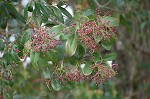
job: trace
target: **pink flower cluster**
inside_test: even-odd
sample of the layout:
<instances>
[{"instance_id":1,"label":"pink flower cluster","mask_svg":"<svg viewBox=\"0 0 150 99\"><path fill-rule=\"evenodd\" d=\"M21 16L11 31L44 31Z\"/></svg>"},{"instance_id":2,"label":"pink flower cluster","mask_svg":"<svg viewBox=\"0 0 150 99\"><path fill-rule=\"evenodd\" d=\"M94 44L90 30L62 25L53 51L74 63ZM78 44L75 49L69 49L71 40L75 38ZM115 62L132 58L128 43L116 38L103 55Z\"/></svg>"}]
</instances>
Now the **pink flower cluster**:
<instances>
[{"instance_id":1,"label":"pink flower cluster","mask_svg":"<svg viewBox=\"0 0 150 99\"><path fill-rule=\"evenodd\" d=\"M116 70L115 72L114 69L110 67L102 65L101 63L96 63L98 64L93 64L89 67L94 71L89 75L84 75L80 69L78 68L74 68L74 69L70 67L65 66L63 70L61 72L59 69L55 68L56 69L52 71L52 75L54 75L50 77L50 82L52 79L53 78L61 83L66 84L68 82L75 82L86 81L86 80L95 82L96 85L99 85L101 83L105 83L105 80L106 82L109 78L113 78L116 74Z\"/></svg>"},{"instance_id":2,"label":"pink flower cluster","mask_svg":"<svg viewBox=\"0 0 150 99\"><path fill-rule=\"evenodd\" d=\"M53 38L52 39L53 35L50 36L50 34L48 34L46 30L42 27L38 27L38 29L35 29L34 27L33 33L31 35L32 43L31 44L31 48L36 52L46 52L51 49L52 49L59 44L61 44L61 41L59 40L57 40Z\"/></svg>"},{"instance_id":3,"label":"pink flower cluster","mask_svg":"<svg viewBox=\"0 0 150 99\"><path fill-rule=\"evenodd\" d=\"M93 69L93 74L95 74L91 76L91 78L96 84L97 85L98 85L102 82L104 82L110 78L113 78L116 74L116 73L113 69L108 66L105 66L100 63L95 64L97 65L91 65L91 69Z\"/></svg>"},{"instance_id":4,"label":"pink flower cluster","mask_svg":"<svg viewBox=\"0 0 150 99\"><path fill-rule=\"evenodd\" d=\"M86 48L91 50L92 51L98 50L98 43L101 42L103 42L105 40L111 40L109 39L113 36L116 36L116 33L114 28L113 27L109 27L108 25L110 21L106 22L105 23L102 19L101 21L97 15L97 20L95 21L86 21L80 25L79 30L78 28L77 32L79 36L79 40ZM97 41L95 40L99 40L99 42L95 42Z\"/></svg>"},{"instance_id":5,"label":"pink flower cluster","mask_svg":"<svg viewBox=\"0 0 150 99\"><path fill-rule=\"evenodd\" d=\"M10 71L6 71L8 70L4 71L5 72L1 75L7 80L12 80L13 78L11 74L10 75Z\"/></svg>"}]
</instances>

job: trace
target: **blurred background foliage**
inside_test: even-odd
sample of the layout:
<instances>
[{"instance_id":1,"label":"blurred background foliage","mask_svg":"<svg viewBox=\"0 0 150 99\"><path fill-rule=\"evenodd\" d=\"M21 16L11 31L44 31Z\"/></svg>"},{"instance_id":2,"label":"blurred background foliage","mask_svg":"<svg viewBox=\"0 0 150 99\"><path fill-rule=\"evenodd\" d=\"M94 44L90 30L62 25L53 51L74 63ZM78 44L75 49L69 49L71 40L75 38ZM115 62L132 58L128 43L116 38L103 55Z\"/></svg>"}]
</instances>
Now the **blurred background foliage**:
<instances>
[{"instance_id":1,"label":"blurred background foliage","mask_svg":"<svg viewBox=\"0 0 150 99\"><path fill-rule=\"evenodd\" d=\"M113 47L113 51L117 52L118 58L114 62L119 64L118 75L113 79L108 80L105 84L101 84L100 86L97 86L91 82L86 82L75 85L71 88L64 88L59 91L54 91L46 86L45 82L41 80L41 71L35 71L31 66L27 66L25 71L21 66L14 69L14 74L15 81L10 82L9 81L10 85L15 85L11 88L15 91L12 93L13 99L150 99L150 49L150 0L81 0L83 1L77 0L69 0L68 4L74 11L79 8L83 10L90 8L94 9L98 7L103 12L110 10L111 15L117 17L120 23L117 29L118 36L114 46ZM25 19L20 15L24 13L23 12L25 3L26 0L0 0L0 34L2 34L6 31L10 31L17 34L13 34L18 35L21 30L25 25ZM0 48L2 51L5 45L0 38ZM59 0L44 0L50 4L54 1L55 2L59 2ZM5 99L9 99L11 97L6 90ZM2 4L3 1L8 2L10 1L11 3ZM4 86L0 86L0 90L2 91ZM34 0L36 1L43 2L43 0ZM10 36L7 33L6 36ZM13 8L14 5L16 9ZM5 30L1 28L6 28Z\"/></svg>"}]
</instances>

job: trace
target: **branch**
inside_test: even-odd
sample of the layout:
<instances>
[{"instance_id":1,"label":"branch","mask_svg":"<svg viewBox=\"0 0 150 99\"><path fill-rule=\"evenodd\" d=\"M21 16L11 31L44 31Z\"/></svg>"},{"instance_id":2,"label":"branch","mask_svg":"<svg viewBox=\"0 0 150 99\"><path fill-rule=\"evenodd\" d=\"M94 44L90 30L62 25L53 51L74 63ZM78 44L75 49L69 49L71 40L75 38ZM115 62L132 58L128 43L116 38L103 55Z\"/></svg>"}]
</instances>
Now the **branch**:
<instances>
[{"instance_id":1,"label":"branch","mask_svg":"<svg viewBox=\"0 0 150 99\"><path fill-rule=\"evenodd\" d=\"M108 7L105 7L112 1L109 1L103 5L99 4L100 3L96 0L94 0L94 1L98 7L103 8L109 9L115 11L119 12L119 10Z\"/></svg>"}]
</instances>

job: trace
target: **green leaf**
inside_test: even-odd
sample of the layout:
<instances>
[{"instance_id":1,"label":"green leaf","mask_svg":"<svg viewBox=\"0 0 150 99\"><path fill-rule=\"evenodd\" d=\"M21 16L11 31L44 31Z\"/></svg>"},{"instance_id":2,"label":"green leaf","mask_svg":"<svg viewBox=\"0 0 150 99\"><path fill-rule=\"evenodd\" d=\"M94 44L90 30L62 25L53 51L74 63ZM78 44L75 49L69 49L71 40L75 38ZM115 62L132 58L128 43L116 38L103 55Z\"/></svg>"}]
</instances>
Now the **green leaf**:
<instances>
[{"instance_id":1,"label":"green leaf","mask_svg":"<svg viewBox=\"0 0 150 99\"><path fill-rule=\"evenodd\" d=\"M91 62L87 62L84 67L83 70L82 70L84 75L90 75L92 73L92 69L89 67L93 64Z\"/></svg>"},{"instance_id":2,"label":"green leaf","mask_svg":"<svg viewBox=\"0 0 150 99\"><path fill-rule=\"evenodd\" d=\"M46 60L51 61L54 63L56 63L58 60L58 56L56 52L51 51L47 51L45 57Z\"/></svg>"},{"instance_id":3,"label":"green leaf","mask_svg":"<svg viewBox=\"0 0 150 99\"><path fill-rule=\"evenodd\" d=\"M89 18L86 16L80 16L80 22L83 23L86 21L89 21Z\"/></svg>"},{"instance_id":4,"label":"green leaf","mask_svg":"<svg viewBox=\"0 0 150 99\"><path fill-rule=\"evenodd\" d=\"M21 22L26 23L24 17L19 13L18 12L13 5L9 3L5 3L7 7L8 10L9 8L9 12L12 17L21 21Z\"/></svg>"},{"instance_id":5,"label":"green leaf","mask_svg":"<svg viewBox=\"0 0 150 99\"><path fill-rule=\"evenodd\" d=\"M33 8L30 4L28 7L28 11L31 12L33 11Z\"/></svg>"},{"instance_id":6,"label":"green leaf","mask_svg":"<svg viewBox=\"0 0 150 99\"><path fill-rule=\"evenodd\" d=\"M57 6L65 16L67 16L70 20L72 17L72 15L64 8L60 6Z\"/></svg>"},{"instance_id":7,"label":"green leaf","mask_svg":"<svg viewBox=\"0 0 150 99\"><path fill-rule=\"evenodd\" d=\"M52 12L52 16L53 15L57 18L55 19L59 19L57 20L63 23L64 23L64 21L63 16L61 12L57 7L53 6L51 6L53 14Z\"/></svg>"},{"instance_id":8,"label":"green leaf","mask_svg":"<svg viewBox=\"0 0 150 99\"><path fill-rule=\"evenodd\" d=\"M5 29L7 25L7 21L9 18L10 17L9 10L4 2L3 1L0 5L0 27L3 29Z\"/></svg>"},{"instance_id":9,"label":"green leaf","mask_svg":"<svg viewBox=\"0 0 150 99\"><path fill-rule=\"evenodd\" d=\"M85 51L84 47L80 44L79 44L77 49L78 55L77 57L80 58L82 58L85 53Z\"/></svg>"},{"instance_id":10,"label":"green leaf","mask_svg":"<svg viewBox=\"0 0 150 99\"><path fill-rule=\"evenodd\" d=\"M115 38L113 37L111 37L109 43L111 45L113 45L115 42Z\"/></svg>"},{"instance_id":11,"label":"green leaf","mask_svg":"<svg viewBox=\"0 0 150 99\"><path fill-rule=\"evenodd\" d=\"M25 55L29 53L31 49L31 43L32 43L29 39L25 44L23 43L25 46L22 47L24 48L18 48L24 52L21 54ZM19 47L19 46L18 45L18 47Z\"/></svg>"},{"instance_id":12,"label":"green leaf","mask_svg":"<svg viewBox=\"0 0 150 99\"><path fill-rule=\"evenodd\" d=\"M47 31L50 33L55 33L54 37L62 33L62 29L64 28L64 25L60 24L62 25L58 25L54 26L49 30Z\"/></svg>"},{"instance_id":13,"label":"green leaf","mask_svg":"<svg viewBox=\"0 0 150 99\"><path fill-rule=\"evenodd\" d=\"M120 17L120 24L124 25L124 27L127 23L127 19L126 21L124 14L121 14Z\"/></svg>"},{"instance_id":14,"label":"green leaf","mask_svg":"<svg viewBox=\"0 0 150 99\"><path fill-rule=\"evenodd\" d=\"M21 41L21 43L25 44L30 38L29 33L28 31L25 31L22 36Z\"/></svg>"},{"instance_id":15,"label":"green leaf","mask_svg":"<svg viewBox=\"0 0 150 99\"><path fill-rule=\"evenodd\" d=\"M44 17L43 20L46 21L47 21L50 13L49 9L43 4L41 3L39 3L42 13Z\"/></svg>"},{"instance_id":16,"label":"green leaf","mask_svg":"<svg viewBox=\"0 0 150 99\"><path fill-rule=\"evenodd\" d=\"M5 29L7 25L7 20L2 19L2 21L0 18L0 27L3 29Z\"/></svg>"},{"instance_id":17,"label":"green leaf","mask_svg":"<svg viewBox=\"0 0 150 99\"><path fill-rule=\"evenodd\" d=\"M32 62L33 67L39 66L38 65L38 61L40 57L39 58L39 53L35 53L33 63Z\"/></svg>"},{"instance_id":18,"label":"green leaf","mask_svg":"<svg viewBox=\"0 0 150 99\"><path fill-rule=\"evenodd\" d=\"M69 61L72 65L76 65L78 61L77 57L73 56L71 57L69 57Z\"/></svg>"},{"instance_id":19,"label":"green leaf","mask_svg":"<svg viewBox=\"0 0 150 99\"><path fill-rule=\"evenodd\" d=\"M106 67L110 67L110 66L107 61L103 60L102 65Z\"/></svg>"},{"instance_id":20,"label":"green leaf","mask_svg":"<svg viewBox=\"0 0 150 99\"><path fill-rule=\"evenodd\" d=\"M80 24L86 22L84 21L89 21L89 18L86 16L81 15L83 14L76 14L74 18L73 18L75 21L75 25L76 23L75 28L76 30L80 28ZM76 19L80 19L80 22L76 20Z\"/></svg>"},{"instance_id":21,"label":"green leaf","mask_svg":"<svg viewBox=\"0 0 150 99\"><path fill-rule=\"evenodd\" d=\"M34 26L38 26L39 24L39 22L35 16L33 15L31 18L31 22L35 23L34 24ZM41 16L42 15L38 16L41 17ZM26 28L29 29L29 27ZM33 13L34 13L34 12L33 11Z\"/></svg>"},{"instance_id":22,"label":"green leaf","mask_svg":"<svg viewBox=\"0 0 150 99\"><path fill-rule=\"evenodd\" d=\"M94 0L87 0L88 2L88 3L92 9L95 9L96 8L96 4L95 4Z\"/></svg>"},{"instance_id":23,"label":"green leaf","mask_svg":"<svg viewBox=\"0 0 150 99\"><path fill-rule=\"evenodd\" d=\"M47 51L45 55L46 60L51 61L53 60L53 56L51 52L49 51Z\"/></svg>"},{"instance_id":24,"label":"green leaf","mask_svg":"<svg viewBox=\"0 0 150 99\"><path fill-rule=\"evenodd\" d=\"M24 17L26 21L28 17L28 12L29 2L24 9Z\"/></svg>"},{"instance_id":25,"label":"green leaf","mask_svg":"<svg viewBox=\"0 0 150 99\"><path fill-rule=\"evenodd\" d=\"M39 53L35 52L31 50L30 52L30 56L31 62L34 68L37 68L38 64L38 61L40 57L39 58Z\"/></svg>"},{"instance_id":26,"label":"green leaf","mask_svg":"<svg viewBox=\"0 0 150 99\"><path fill-rule=\"evenodd\" d=\"M8 51L7 49L3 56L3 59L7 60L7 65L11 63L11 52L9 48Z\"/></svg>"},{"instance_id":27,"label":"green leaf","mask_svg":"<svg viewBox=\"0 0 150 99\"><path fill-rule=\"evenodd\" d=\"M50 78L50 71L48 70L44 71L43 70L43 74L44 78Z\"/></svg>"},{"instance_id":28,"label":"green leaf","mask_svg":"<svg viewBox=\"0 0 150 99\"><path fill-rule=\"evenodd\" d=\"M44 5L45 4L39 3L41 7L42 12L45 14L49 15L50 14L50 10Z\"/></svg>"},{"instance_id":29,"label":"green leaf","mask_svg":"<svg viewBox=\"0 0 150 99\"><path fill-rule=\"evenodd\" d=\"M60 0L57 5L60 6L66 5L66 3L67 2L63 1Z\"/></svg>"},{"instance_id":30,"label":"green leaf","mask_svg":"<svg viewBox=\"0 0 150 99\"><path fill-rule=\"evenodd\" d=\"M111 44L107 41L103 41L101 45L107 50L110 50L111 48Z\"/></svg>"},{"instance_id":31,"label":"green leaf","mask_svg":"<svg viewBox=\"0 0 150 99\"><path fill-rule=\"evenodd\" d=\"M33 12L33 14L35 17L37 13L40 9L40 4L37 2L35 2L35 8Z\"/></svg>"},{"instance_id":32,"label":"green leaf","mask_svg":"<svg viewBox=\"0 0 150 99\"><path fill-rule=\"evenodd\" d=\"M111 61L116 59L117 58L117 54L114 52L112 53L106 54L104 58L102 58L106 61Z\"/></svg>"},{"instance_id":33,"label":"green leaf","mask_svg":"<svg viewBox=\"0 0 150 99\"><path fill-rule=\"evenodd\" d=\"M33 62L34 58L34 53L36 53L32 50L30 50L30 54L31 64Z\"/></svg>"},{"instance_id":34,"label":"green leaf","mask_svg":"<svg viewBox=\"0 0 150 99\"><path fill-rule=\"evenodd\" d=\"M65 48L66 46L66 52L68 56L71 56L75 54L77 47L77 39L76 41L77 36L78 35L74 34L67 40L66 44Z\"/></svg>"},{"instance_id":35,"label":"green leaf","mask_svg":"<svg viewBox=\"0 0 150 99\"><path fill-rule=\"evenodd\" d=\"M98 43L99 43L101 39L102 35L100 34L96 36L94 36L94 38L97 44Z\"/></svg>"},{"instance_id":36,"label":"green leaf","mask_svg":"<svg viewBox=\"0 0 150 99\"><path fill-rule=\"evenodd\" d=\"M19 28L19 27L18 28L14 28L10 30L9 31L13 33L17 33L15 34L20 33L23 31Z\"/></svg>"},{"instance_id":37,"label":"green leaf","mask_svg":"<svg viewBox=\"0 0 150 99\"><path fill-rule=\"evenodd\" d=\"M6 17L2 19L9 19L10 16L9 11L9 10L6 3L1 3L0 7L1 11L1 14L0 15L4 17Z\"/></svg>"},{"instance_id":38,"label":"green leaf","mask_svg":"<svg viewBox=\"0 0 150 99\"><path fill-rule=\"evenodd\" d=\"M52 80L51 83L52 88L57 91L59 91L61 88L61 86L58 80Z\"/></svg>"},{"instance_id":39,"label":"green leaf","mask_svg":"<svg viewBox=\"0 0 150 99\"><path fill-rule=\"evenodd\" d=\"M11 87L13 87L14 83L14 81L12 80L4 80L5 85L7 85Z\"/></svg>"},{"instance_id":40,"label":"green leaf","mask_svg":"<svg viewBox=\"0 0 150 99\"><path fill-rule=\"evenodd\" d=\"M5 45L2 39L0 39L0 51L4 49Z\"/></svg>"},{"instance_id":41,"label":"green leaf","mask_svg":"<svg viewBox=\"0 0 150 99\"><path fill-rule=\"evenodd\" d=\"M109 22L108 26L112 27L120 25L119 24L119 23L118 19L113 17L107 16L106 16L103 18L100 19L102 20L106 23Z\"/></svg>"},{"instance_id":42,"label":"green leaf","mask_svg":"<svg viewBox=\"0 0 150 99\"><path fill-rule=\"evenodd\" d=\"M67 33L65 34L60 34L60 40L62 40L63 41L68 39L68 38L72 35Z\"/></svg>"},{"instance_id":43,"label":"green leaf","mask_svg":"<svg viewBox=\"0 0 150 99\"><path fill-rule=\"evenodd\" d=\"M11 53L11 59L16 62L19 62L20 60L18 57L18 56L14 50L12 50Z\"/></svg>"},{"instance_id":44,"label":"green leaf","mask_svg":"<svg viewBox=\"0 0 150 99\"><path fill-rule=\"evenodd\" d=\"M45 67L45 66L49 66L48 61L43 58L45 57L41 57L39 58L37 64L38 62L38 66Z\"/></svg>"},{"instance_id":45,"label":"green leaf","mask_svg":"<svg viewBox=\"0 0 150 99\"><path fill-rule=\"evenodd\" d=\"M10 0L13 2L18 2L18 0Z\"/></svg>"},{"instance_id":46,"label":"green leaf","mask_svg":"<svg viewBox=\"0 0 150 99\"><path fill-rule=\"evenodd\" d=\"M93 54L93 58L95 62L99 62L101 60L101 56L98 52L94 52Z\"/></svg>"},{"instance_id":47,"label":"green leaf","mask_svg":"<svg viewBox=\"0 0 150 99\"><path fill-rule=\"evenodd\" d=\"M125 4L125 0L116 0L116 3L118 7L123 7Z\"/></svg>"},{"instance_id":48,"label":"green leaf","mask_svg":"<svg viewBox=\"0 0 150 99\"><path fill-rule=\"evenodd\" d=\"M32 18L35 18L35 22L36 20L37 22L36 21L37 25L41 25L42 24L42 20L47 20L43 15L41 10L40 7L41 9L40 4L39 2L35 2L35 10L34 8ZM44 17L44 18L43 19L43 17Z\"/></svg>"},{"instance_id":49,"label":"green leaf","mask_svg":"<svg viewBox=\"0 0 150 99\"><path fill-rule=\"evenodd\" d=\"M47 20L47 18L43 16L40 10L38 10L37 13L37 17L38 21L37 21L39 25L41 25L43 21Z\"/></svg>"},{"instance_id":50,"label":"green leaf","mask_svg":"<svg viewBox=\"0 0 150 99\"><path fill-rule=\"evenodd\" d=\"M85 16L89 16L93 14L94 13L93 9L89 9L91 8L88 9L83 12L84 17Z\"/></svg>"},{"instance_id":51,"label":"green leaf","mask_svg":"<svg viewBox=\"0 0 150 99\"><path fill-rule=\"evenodd\" d=\"M48 27L52 27L56 25L57 25L57 23L50 21L48 21L44 23L44 26Z\"/></svg>"}]
</instances>

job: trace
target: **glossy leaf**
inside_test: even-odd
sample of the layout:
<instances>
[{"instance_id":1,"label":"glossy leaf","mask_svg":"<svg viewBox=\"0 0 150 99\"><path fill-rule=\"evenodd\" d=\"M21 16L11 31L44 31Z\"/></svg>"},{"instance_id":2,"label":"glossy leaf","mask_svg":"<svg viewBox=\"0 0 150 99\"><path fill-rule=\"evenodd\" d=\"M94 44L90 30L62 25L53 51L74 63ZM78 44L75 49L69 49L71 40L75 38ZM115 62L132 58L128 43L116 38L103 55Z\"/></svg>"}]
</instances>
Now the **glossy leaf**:
<instances>
[{"instance_id":1,"label":"glossy leaf","mask_svg":"<svg viewBox=\"0 0 150 99\"><path fill-rule=\"evenodd\" d=\"M48 70L44 71L43 70L43 74L44 78L50 78L50 71Z\"/></svg>"},{"instance_id":2,"label":"glossy leaf","mask_svg":"<svg viewBox=\"0 0 150 99\"><path fill-rule=\"evenodd\" d=\"M104 60L102 63L102 65L106 67L110 67L110 66L107 61Z\"/></svg>"},{"instance_id":3,"label":"glossy leaf","mask_svg":"<svg viewBox=\"0 0 150 99\"><path fill-rule=\"evenodd\" d=\"M67 16L70 20L72 17L72 15L64 8L60 6L57 6L65 16Z\"/></svg>"},{"instance_id":4,"label":"glossy leaf","mask_svg":"<svg viewBox=\"0 0 150 99\"><path fill-rule=\"evenodd\" d=\"M40 9L40 4L37 2L35 2L35 9L33 11L33 15L36 16L37 15L37 11L41 10Z\"/></svg>"},{"instance_id":5,"label":"glossy leaf","mask_svg":"<svg viewBox=\"0 0 150 99\"><path fill-rule=\"evenodd\" d=\"M87 0L89 5L90 5L91 8L95 9L96 8L96 4L95 4L94 0Z\"/></svg>"},{"instance_id":6,"label":"glossy leaf","mask_svg":"<svg viewBox=\"0 0 150 99\"><path fill-rule=\"evenodd\" d=\"M9 10L6 5L6 4L2 2L0 5L0 27L3 29L5 29L7 25L7 21L9 18L10 17Z\"/></svg>"},{"instance_id":7,"label":"glossy leaf","mask_svg":"<svg viewBox=\"0 0 150 99\"><path fill-rule=\"evenodd\" d=\"M28 9L29 5L28 3L24 9L24 17L26 21L28 17Z\"/></svg>"},{"instance_id":8,"label":"glossy leaf","mask_svg":"<svg viewBox=\"0 0 150 99\"><path fill-rule=\"evenodd\" d=\"M2 39L0 39L0 51L4 49L5 45Z\"/></svg>"},{"instance_id":9,"label":"glossy leaf","mask_svg":"<svg viewBox=\"0 0 150 99\"><path fill-rule=\"evenodd\" d=\"M45 56L46 60L51 61L55 63L58 61L58 57L56 52L51 51L47 51Z\"/></svg>"},{"instance_id":10,"label":"glossy leaf","mask_svg":"<svg viewBox=\"0 0 150 99\"><path fill-rule=\"evenodd\" d=\"M22 36L21 41L24 45L30 38L29 35L29 32L27 31L25 31Z\"/></svg>"},{"instance_id":11,"label":"glossy leaf","mask_svg":"<svg viewBox=\"0 0 150 99\"><path fill-rule=\"evenodd\" d=\"M64 41L62 40L66 40L72 35L67 33L65 34L60 34L60 40Z\"/></svg>"},{"instance_id":12,"label":"glossy leaf","mask_svg":"<svg viewBox=\"0 0 150 99\"><path fill-rule=\"evenodd\" d=\"M119 23L118 19L113 17L107 16L106 16L103 18L100 19L102 20L106 23L109 22L108 26L112 27L120 25L119 24Z\"/></svg>"},{"instance_id":13,"label":"glossy leaf","mask_svg":"<svg viewBox=\"0 0 150 99\"><path fill-rule=\"evenodd\" d=\"M40 57L39 58L39 53L35 52L34 53L31 49L30 54L30 56L31 62L34 68L37 68L38 64L38 61Z\"/></svg>"},{"instance_id":14,"label":"glossy leaf","mask_svg":"<svg viewBox=\"0 0 150 99\"><path fill-rule=\"evenodd\" d=\"M107 50L110 50L111 48L111 46L109 42L107 41L103 41L101 45Z\"/></svg>"},{"instance_id":15,"label":"glossy leaf","mask_svg":"<svg viewBox=\"0 0 150 99\"><path fill-rule=\"evenodd\" d=\"M24 17L20 14L18 12L12 4L8 3L6 5L9 10L10 15L14 18L19 20L24 23L26 23Z\"/></svg>"},{"instance_id":16,"label":"glossy leaf","mask_svg":"<svg viewBox=\"0 0 150 99\"><path fill-rule=\"evenodd\" d=\"M18 56L14 50L12 50L11 53L11 59L16 62L19 62L20 60L18 57Z\"/></svg>"},{"instance_id":17,"label":"glossy leaf","mask_svg":"<svg viewBox=\"0 0 150 99\"><path fill-rule=\"evenodd\" d=\"M5 29L7 25L7 20L0 20L0 27L3 29Z\"/></svg>"},{"instance_id":18,"label":"glossy leaf","mask_svg":"<svg viewBox=\"0 0 150 99\"><path fill-rule=\"evenodd\" d=\"M39 54L40 53L35 53L34 58L32 65L35 67L36 66L38 66Z\"/></svg>"},{"instance_id":19,"label":"glossy leaf","mask_svg":"<svg viewBox=\"0 0 150 99\"><path fill-rule=\"evenodd\" d=\"M97 34L94 38L97 44L98 43L99 43L101 39L102 35L100 33L98 36Z\"/></svg>"},{"instance_id":20,"label":"glossy leaf","mask_svg":"<svg viewBox=\"0 0 150 99\"><path fill-rule=\"evenodd\" d=\"M62 6L66 4L65 1L62 1L60 0L58 4L56 5L61 6Z\"/></svg>"},{"instance_id":21,"label":"glossy leaf","mask_svg":"<svg viewBox=\"0 0 150 99\"><path fill-rule=\"evenodd\" d=\"M9 10L9 8L8 8L6 3L4 3L1 8L2 8L4 12L2 13L4 13L6 18L9 19L10 15Z\"/></svg>"},{"instance_id":22,"label":"glossy leaf","mask_svg":"<svg viewBox=\"0 0 150 99\"><path fill-rule=\"evenodd\" d=\"M78 53L78 57L77 55L78 58L82 58L85 53L85 51L84 47L80 44L79 44L77 49Z\"/></svg>"},{"instance_id":23,"label":"glossy leaf","mask_svg":"<svg viewBox=\"0 0 150 99\"><path fill-rule=\"evenodd\" d=\"M44 4L40 3L39 3L42 13L44 17L43 20L46 21L47 21L49 16L50 12L46 6Z\"/></svg>"},{"instance_id":24,"label":"glossy leaf","mask_svg":"<svg viewBox=\"0 0 150 99\"><path fill-rule=\"evenodd\" d=\"M7 64L6 65L10 64L12 59L11 57L11 53L10 49L8 50L7 50L3 56L4 57L2 58L7 60Z\"/></svg>"},{"instance_id":25,"label":"glossy leaf","mask_svg":"<svg viewBox=\"0 0 150 99\"><path fill-rule=\"evenodd\" d=\"M61 88L61 86L58 80L52 80L51 83L52 88L57 91L59 91Z\"/></svg>"},{"instance_id":26,"label":"glossy leaf","mask_svg":"<svg viewBox=\"0 0 150 99\"><path fill-rule=\"evenodd\" d=\"M89 8L90 9L85 10L83 13L83 15L88 16L93 14L95 12L93 10Z\"/></svg>"},{"instance_id":27,"label":"glossy leaf","mask_svg":"<svg viewBox=\"0 0 150 99\"><path fill-rule=\"evenodd\" d=\"M39 67L40 66L42 67L49 66L48 61L44 59L45 58L40 56L40 58L39 58L37 63Z\"/></svg>"},{"instance_id":28,"label":"glossy leaf","mask_svg":"<svg viewBox=\"0 0 150 99\"><path fill-rule=\"evenodd\" d=\"M96 63L97 62L101 60L101 56L98 52L94 52L93 55L93 59Z\"/></svg>"},{"instance_id":29,"label":"glossy leaf","mask_svg":"<svg viewBox=\"0 0 150 99\"><path fill-rule=\"evenodd\" d=\"M51 6L52 10L53 13L52 13L56 18L57 20L63 23L64 23L64 21L63 16L61 12L57 7L53 6Z\"/></svg>"},{"instance_id":30,"label":"glossy leaf","mask_svg":"<svg viewBox=\"0 0 150 99\"><path fill-rule=\"evenodd\" d=\"M117 54L115 52L113 53L106 54L104 58L102 58L106 61L111 61L116 59L117 58Z\"/></svg>"},{"instance_id":31,"label":"glossy leaf","mask_svg":"<svg viewBox=\"0 0 150 99\"><path fill-rule=\"evenodd\" d=\"M116 0L116 3L118 7L123 7L125 4L125 0Z\"/></svg>"},{"instance_id":32,"label":"glossy leaf","mask_svg":"<svg viewBox=\"0 0 150 99\"><path fill-rule=\"evenodd\" d=\"M48 6L43 5L45 4L39 3L42 11L44 12L42 13L49 15L50 14L50 10L46 7Z\"/></svg>"},{"instance_id":33,"label":"glossy leaf","mask_svg":"<svg viewBox=\"0 0 150 99\"><path fill-rule=\"evenodd\" d=\"M29 39L25 44L23 43L25 46L22 47L24 48L18 48L24 52L22 53L23 55L24 56L30 52L31 48L31 43L32 43ZM17 46L20 47L22 46Z\"/></svg>"},{"instance_id":34,"label":"glossy leaf","mask_svg":"<svg viewBox=\"0 0 150 99\"><path fill-rule=\"evenodd\" d=\"M82 70L84 75L90 75L92 73L92 69L89 67L93 64L91 62L87 62L84 67L83 70Z\"/></svg>"},{"instance_id":35,"label":"glossy leaf","mask_svg":"<svg viewBox=\"0 0 150 99\"><path fill-rule=\"evenodd\" d=\"M51 21L48 21L44 23L44 26L48 27L52 27L59 24L56 23Z\"/></svg>"},{"instance_id":36,"label":"glossy leaf","mask_svg":"<svg viewBox=\"0 0 150 99\"><path fill-rule=\"evenodd\" d=\"M77 36L78 35L74 34L67 40L66 45L66 52L68 56L71 56L75 54L77 47L77 42L76 38L77 40Z\"/></svg>"},{"instance_id":37,"label":"glossy leaf","mask_svg":"<svg viewBox=\"0 0 150 99\"><path fill-rule=\"evenodd\" d=\"M54 33L55 33L54 37L62 33L62 29L64 28L64 25L60 24L62 25L57 25L53 26L49 31L48 29L48 32L53 34Z\"/></svg>"},{"instance_id":38,"label":"glossy leaf","mask_svg":"<svg viewBox=\"0 0 150 99\"><path fill-rule=\"evenodd\" d=\"M31 64L33 62L34 58L34 51L32 50L30 50L30 54Z\"/></svg>"}]
</instances>

